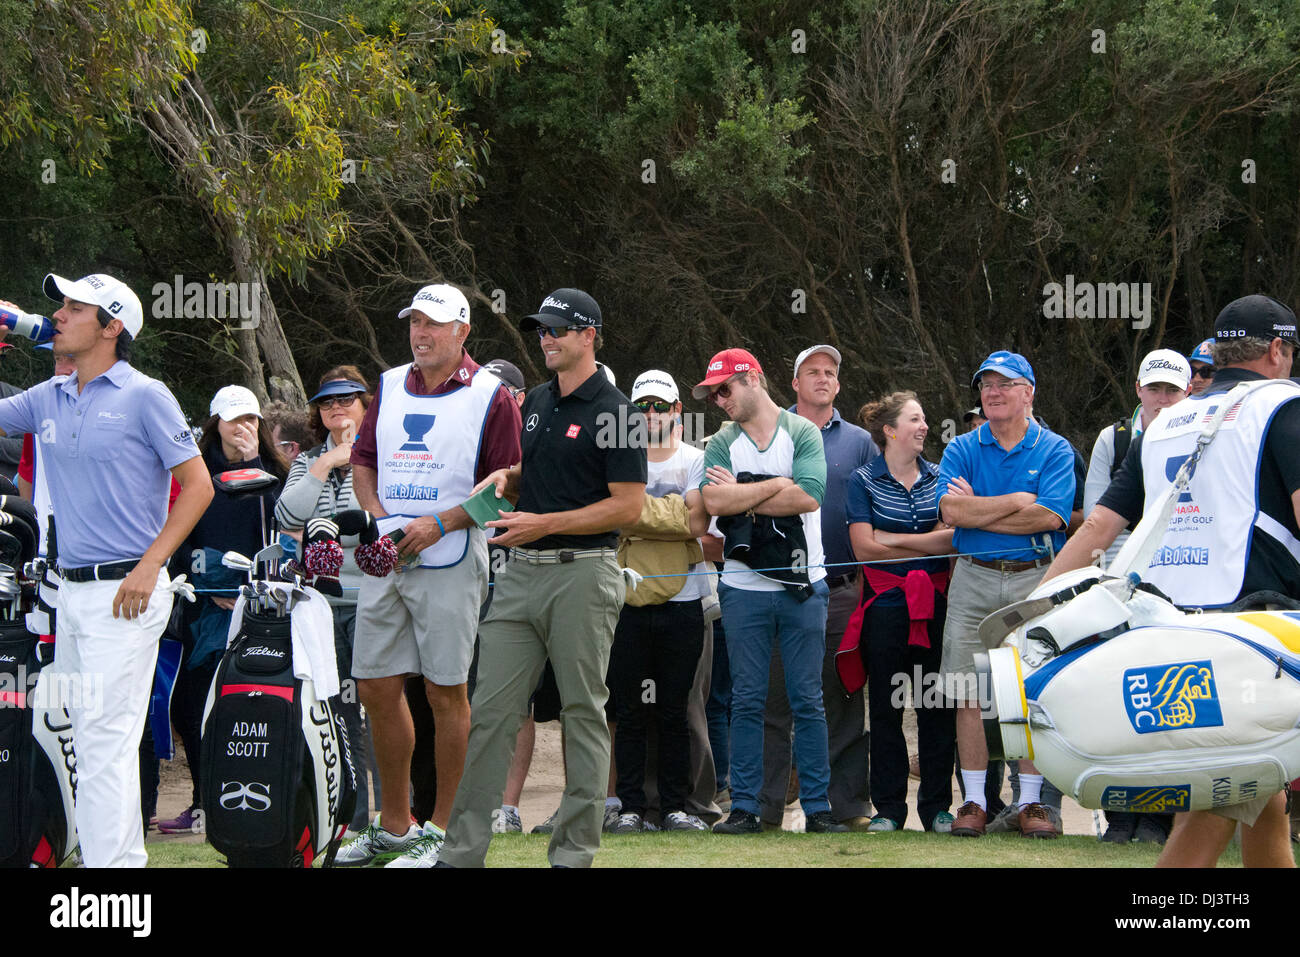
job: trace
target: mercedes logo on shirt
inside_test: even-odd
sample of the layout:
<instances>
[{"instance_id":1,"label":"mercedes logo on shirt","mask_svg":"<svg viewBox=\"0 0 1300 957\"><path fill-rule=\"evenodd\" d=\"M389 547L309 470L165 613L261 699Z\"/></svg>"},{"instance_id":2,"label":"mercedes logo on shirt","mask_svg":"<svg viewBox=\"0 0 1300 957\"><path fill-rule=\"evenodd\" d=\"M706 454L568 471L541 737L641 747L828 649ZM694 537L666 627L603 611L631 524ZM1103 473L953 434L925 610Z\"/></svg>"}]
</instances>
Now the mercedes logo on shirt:
<instances>
[{"instance_id":1,"label":"mercedes logo on shirt","mask_svg":"<svg viewBox=\"0 0 1300 957\"><path fill-rule=\"evenodd\" d=\"M526 431L533 431L538 423L538 415L536 413L529 415L525 428Z\"/></svg>"}]
</instances>

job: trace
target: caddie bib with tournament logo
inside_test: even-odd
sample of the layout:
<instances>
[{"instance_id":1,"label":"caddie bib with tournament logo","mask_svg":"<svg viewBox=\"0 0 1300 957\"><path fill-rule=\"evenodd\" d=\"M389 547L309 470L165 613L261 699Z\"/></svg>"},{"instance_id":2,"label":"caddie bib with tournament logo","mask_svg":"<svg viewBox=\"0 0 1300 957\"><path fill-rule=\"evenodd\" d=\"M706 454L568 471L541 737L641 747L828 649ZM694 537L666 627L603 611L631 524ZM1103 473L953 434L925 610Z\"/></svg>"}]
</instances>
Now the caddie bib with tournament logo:
<instances>
[{"instance_id":1,"label":"caddie bib with tournament logo","mask_svg":"<svg viewBox=\"0 0 1300 957\"><path fill-rule=\"evenodd\" d=\"M1236 600L1244 579L1252 530L1257 527L1300 557L1300 543L1277 521L1260 510L1258 480L1263 444L1270 421L1284 402L1300 399L1300 387L1286 379L1257 386L1228 414L1198 461L1186 489L1178 497L1162 539L1142 577L1183 606L1220 607ZM1150 509L1175 478L1181 465L1193 452L1202 429L1227 397L1226 393L1190 397L1162 411L1143 434L1141 455L1146 509Z\"/></svg>"},{"instance_id":2,"label":"caddie bib with tournament logo","mask_svg":"<svg viewBox=\"0 0 1300 957\"><path fill-rule=\"evenodd\" d=\"M384 372L379 415L376 424L379 499L389 515L411 518L430 515L459 505L470 495L487 415L500 380L480 367L465 386L439 395L413 395L405 386L411 364ZM420 553L420 567L445 567L457 564L467 552L469 529L454 530Z\"/></svg>"}]
</instances>

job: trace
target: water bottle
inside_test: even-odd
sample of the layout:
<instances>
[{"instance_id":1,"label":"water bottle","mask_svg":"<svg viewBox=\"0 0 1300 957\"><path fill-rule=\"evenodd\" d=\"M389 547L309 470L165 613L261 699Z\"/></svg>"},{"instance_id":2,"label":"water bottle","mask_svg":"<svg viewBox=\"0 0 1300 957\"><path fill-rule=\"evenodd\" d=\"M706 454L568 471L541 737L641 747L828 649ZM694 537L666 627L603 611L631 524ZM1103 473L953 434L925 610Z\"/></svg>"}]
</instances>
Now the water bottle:
<instances>
[{"instance_id":1,"label":"water bottle","mask_svg":"<svg viewBox=\"0 0 1300 957\"><path fill-rule=\"evenodd\" d=\"M41 315L26 313L20 310L0 306L0 323L14 332L38 344L52 341L56 331L53 321Z\"/></svg>"}]
</instances>

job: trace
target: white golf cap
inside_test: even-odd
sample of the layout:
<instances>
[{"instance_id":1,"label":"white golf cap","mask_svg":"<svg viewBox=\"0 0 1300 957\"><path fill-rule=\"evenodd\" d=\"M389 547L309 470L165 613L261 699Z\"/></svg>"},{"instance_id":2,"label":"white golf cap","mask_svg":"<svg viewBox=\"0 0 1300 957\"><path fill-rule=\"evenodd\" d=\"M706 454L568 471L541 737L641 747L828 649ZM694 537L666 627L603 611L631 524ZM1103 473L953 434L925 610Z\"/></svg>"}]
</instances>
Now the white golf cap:
<instances>
[{"instance_id":1,"label":"white golf cap","mask_svg":"<svg viewBox=\"0 0 1300 957\"><path fill-rule=\"evenodd\" d=\"M404 319L417 310L436 322L445 324L455 321L470 322L470 311L467 299L457 288L447 284L434 284L425 286L418 291L409 306L398 313L398 319Z\"/></svg>"},{"instance_id":2,"label":"white golf cap","mask_svg":"<svg viewBox=\"0 0 1300 957\"><path fill-rule=\"evenodd\" d=\"M103 308L114 318L119 319L128 333L134 338L138 336L143 324L143 310L139 299L133 291L119 280L105 274L91 274L74 281L52 274L47 274L43 284L44 293L54 301L62 304L64 297Z\"/></svg>"},{"instance_id":3,"label":"white golf cap","mask_svg":"<svg viewBox=\"0 0 1300 957\"><path fill-rule=\"evenodd\" d=\"M211 401L209 414L217 416L228 422L250 413L261 418L260 404L254 393L245 387L237 385L228 385L219 390Z\"/></svg>"},{"instance_id":4,"label":"white golf cap","mask_svg":"<svg viewBox=\"0 0 1300 957\"><path fill-rule=\"evenodd\" d=\"M679 401L679 391L674 379L670 374L659 370L649 370L640 374L634 382L630 398L633 402L648 396L671 402Z\"/></svg>"},{"instance_id":5,"label":"white golf cap","mask_svg":"<svg viewBox=\"0 0 1300 957\"><path fill-rule=\"evenodd\" d=\"M1138 375L1138 386L1145 386L1155 382L1164 382L1172 384L1185 391L1189 388L1191 377L1190 365L1186 358L1176 351L1168 349L1158 349L1147 354L1140 365Z\"/></svg>"},{"instance_id":6,"label":"white golf cap","mask_svg":"<svg viewBox=\"0 0 1300 957\"><path fill-rule=\"evenodd\" d=\"M832 346L824 344L818 344L803 350L796 358L793 369L793 375L797 378L801 365L814 354L823 353L832 358L838 368L841 363L841 353Z\"/></svg>"}]
</instances>

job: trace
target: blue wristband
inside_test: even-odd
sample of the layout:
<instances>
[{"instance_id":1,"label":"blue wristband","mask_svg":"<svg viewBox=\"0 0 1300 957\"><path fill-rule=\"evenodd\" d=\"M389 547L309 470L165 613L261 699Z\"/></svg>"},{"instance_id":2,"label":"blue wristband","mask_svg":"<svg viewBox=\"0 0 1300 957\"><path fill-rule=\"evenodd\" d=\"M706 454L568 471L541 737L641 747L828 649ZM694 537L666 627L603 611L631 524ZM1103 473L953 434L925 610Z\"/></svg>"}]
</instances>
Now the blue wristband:
<instances>
[{"instance_id":1,"label":"blue wristband","mask_svg":"<svg viewBox=\"0 0 1300 957\"><path fill-rule=\"evenodd\" d=\"M435 513L433 516L440 530L441 536L444 537L446 536L446 530L441 521L439 516Z\"/></svg>"}]
</instances>

